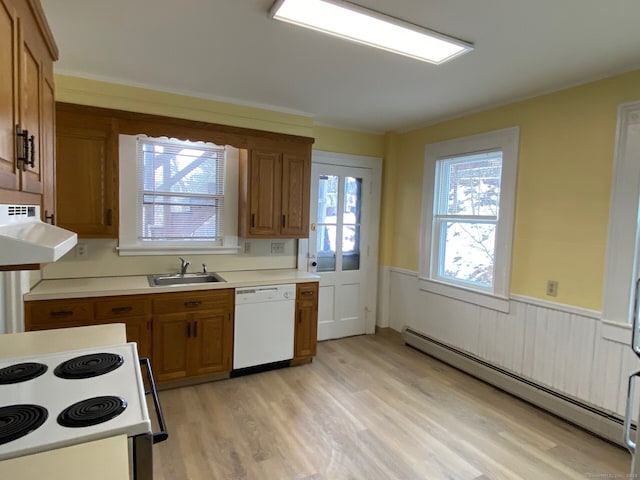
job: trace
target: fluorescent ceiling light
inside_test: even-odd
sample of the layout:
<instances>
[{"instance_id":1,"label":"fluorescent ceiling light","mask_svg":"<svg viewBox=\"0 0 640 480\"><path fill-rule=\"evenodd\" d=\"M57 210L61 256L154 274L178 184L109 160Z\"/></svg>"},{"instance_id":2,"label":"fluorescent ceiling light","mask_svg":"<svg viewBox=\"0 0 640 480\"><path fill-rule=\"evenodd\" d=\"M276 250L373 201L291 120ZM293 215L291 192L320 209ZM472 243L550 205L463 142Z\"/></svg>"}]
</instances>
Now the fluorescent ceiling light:
<instances>
[{"instance_id":1,"label":"fluorescent ceiling light","mask_svg":"<svg viewBox=\"0 0 640 480\"><path fill-rule=\"evenodd\" d=\"M277 0L269 13L272 18L309 28L346 39L435 64L440 64L472 50L472 44L396 19L342 0Z\"/></svg>"}]
</instances>

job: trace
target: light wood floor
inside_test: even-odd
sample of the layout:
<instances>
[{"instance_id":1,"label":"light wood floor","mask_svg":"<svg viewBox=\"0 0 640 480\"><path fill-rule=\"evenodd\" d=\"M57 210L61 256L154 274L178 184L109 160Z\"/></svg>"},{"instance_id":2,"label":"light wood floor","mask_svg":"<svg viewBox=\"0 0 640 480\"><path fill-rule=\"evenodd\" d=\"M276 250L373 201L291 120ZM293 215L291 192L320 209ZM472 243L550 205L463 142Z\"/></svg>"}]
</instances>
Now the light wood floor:
<instances>
[{"instance_id":1,"label":"light wood floor","mask_svg":"<svg viewBox=\"0 0 640 480\"><path fill-rule=\"evenodd\" d=\"M161 392L160 396L170 432L169 441L154 446L155 480L239 479L274 480L298 479L317 480L364 479L368 480L417 479L520 479L524 480L555 479L626 478L630 468L630 456L625 450L601 440L567 423L423 354L403 345L397 333L387 330L373 336L353 337L319 344L318 355L312 364Z\"/></svg>"}]
</instances>

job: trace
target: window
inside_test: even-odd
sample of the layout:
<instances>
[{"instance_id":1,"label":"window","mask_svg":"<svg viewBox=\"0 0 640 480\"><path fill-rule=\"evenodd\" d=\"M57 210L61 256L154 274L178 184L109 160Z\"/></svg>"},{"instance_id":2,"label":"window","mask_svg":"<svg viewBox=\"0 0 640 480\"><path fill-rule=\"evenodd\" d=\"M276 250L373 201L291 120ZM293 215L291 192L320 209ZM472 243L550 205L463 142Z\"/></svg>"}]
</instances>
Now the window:
<instances>
[{"instance_id":1,"label":"window","mask_svg":"<svg viewBox=\"0 0 640 480\"><path fill-rule=\"evenodd\" d=\"M216 245L222 245L224 218L224 148L211 144L185 142L139 137L137 143L137 158L138 168L141 172L139 191L138 207L141 212L141 221L139 225L138 238L147 241L210 241Z\"/></svg>"},{"instance_id":2,"label":"window","mask_svg":"<svg viewBox=\"0 0 640 480\"><path fill-rule=\"evenodd\" d=\"M426 146L423 201L423 220L421 256L421 287L426 290L505 311L508 307L508 295L515 194L518 140L519 135L517 127L433 144Z\"/></svg>"},{"instance_id":3,"label":"window","mask_svg":"<svg viewBox=\"0 0 640 480\"><path fill-rule=\"evenodd\" d=\"M191 142L165 138L151 138L141 135L134 137L122 135L120 140L121 146L121 203L120 254L167 254L178 250L182 253L215 253L226 247L237 247L235 211L227 203L236 204L236 195L231 195L227 190L232 183L229 178L235 170L235 179L233 183L237 183L237 167L232 168L237 159L234 149L203 142ZM129 160L135 160L135 175L122 165L132 165ZM136 208L121 208L128 205Z\"/></svg>"}]
</instances>

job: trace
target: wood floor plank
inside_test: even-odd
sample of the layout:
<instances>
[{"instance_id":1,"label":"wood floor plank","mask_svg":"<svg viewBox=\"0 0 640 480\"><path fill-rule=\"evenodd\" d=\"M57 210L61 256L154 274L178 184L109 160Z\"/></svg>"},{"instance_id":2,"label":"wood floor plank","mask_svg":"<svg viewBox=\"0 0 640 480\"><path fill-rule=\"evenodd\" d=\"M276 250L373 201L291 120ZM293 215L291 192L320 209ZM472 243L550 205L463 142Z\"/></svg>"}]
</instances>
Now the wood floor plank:
<instances>
[{"instance_id":1,"label":"wood floor plank","mask_svg":"<svg viewBox=\"0 0 640 480\"><path fill-rule=\"evenodd\" d=\"M626 451L402 344L398 334L387 330L374 335L354 337L319 343L317 356L311 364L160 392L170 435L169 440L154 446L154 472L157 480L494 480L581 479L594 475L625 479L630 469L630 457Z\"/></svg>"}]
</instances>

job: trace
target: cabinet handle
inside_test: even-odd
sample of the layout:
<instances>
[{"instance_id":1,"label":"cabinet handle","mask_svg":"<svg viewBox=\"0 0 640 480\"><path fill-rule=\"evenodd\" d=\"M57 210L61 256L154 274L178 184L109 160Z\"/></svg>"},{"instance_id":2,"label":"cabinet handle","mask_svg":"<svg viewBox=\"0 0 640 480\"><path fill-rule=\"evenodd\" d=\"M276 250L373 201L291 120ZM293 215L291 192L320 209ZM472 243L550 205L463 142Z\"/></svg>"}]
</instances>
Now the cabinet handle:
<instances>
[{"instance_id":1,"label":"cabinet handle","mask_svg":"<svg viewBox=\"0 0 640 480\"><path fill-rule=\"evenodd\" d=\"M112 313L118 314L123 313L129 312L133 310L133 307L131 306L125 306L121 307L114 307L111 309Z\"/></svg>"},{"instance_id":2,"label":"cabinet handle","mask_svg":"<svg viewBox=\"0 0 640 480\"><path fill-rule=\"evenodd\" d=\"M187 301L189 302L184 302L184 306L188 308L199 306L202 302L200 301Z\"/></svg>"},{"instance_id":3,"label":"cabinet handle","mask_svg":"<svg viewBox=\"0 0 640 480\"><path fill-rule=\"evenodd\" d=\"M55 213L53 213L50 215L48 215L48 211L46 209L44 215L45 221L46 221L52 225L55 225Z\"/></svg>"},{"instance_id":4,"label":"cabinet handle","mask_svg":"<svg viewBox=\"0 0 640 480\"><path fill-rule=\"evenodd\" d=\"M282 217L282 227L284 228L286 225L286 215L283 214Z\"/></svg>"},{"instance_id":5,"label":"cabinet handle","mask_svg":"<svg viewBox=\"0 0 640 480\"><path fill-rule=\"evenodd\" d=\"M255 214L251 214L251 227L254 228L255 226Z\"/></svg>"},{"instance_id":6,"label":"cabinet handle","mask_svg":"<svg viewBox=\"0 0 640 480\"><path fill-rule=\"evenodd\" d=\"M315 293L312 291L304 291L300 293L302 294L301 295L305 296L312 295Z\"/></svg>"},{"instance_id":7,"label":"cabinet handle","mask_svg":"<svg viewBox=\"0 0 640 480\"><path fill-rule=\"evenodd\" d=\"M111 226L113 221L113 213L112 209L108 209L106 213L106 222L107 226Z\"/></svg>"},{"instance_id":8,"label":"cabinet handle","mask_svg":"<svg viewBox=\"0 0 640 480\"><path fill-rule=\"evenodd\" d=\"M54 317L58 317L69 316L73 315L73 311L51 311L50 314L50 316Z\"/></svg>"},{"instance_id":9,"label":"cabinet handle","mask_svg":"<svg viewBox=\"0 0 640 480\"><path fill-rule=\"evenodd\" d=\"M197 337L197 329L198 323L196 320L194 323L194 337Z\"/></svg>"},{"instance_id":10,"label":"cabinet handle","mask_svg":"<svg viewBox=\"0 0 640 480\"><path fill-rule=\"evenodd\" d=\"M35 166L35 138L32 134L29 138L29 160L25 163L28 165L32 167L33 169Z\"/></svg>"},{"instance_id":11,"label":"cabinet handle","mask_svg":"<svg viewBox=\"0 0 640 480\"><path fill-rule=\"evenodd\" d=\"M191 334L191 325L189 321L187 324L187 338L190 338Z\"/></svg>"},{"instance_id":12,"label":"cabinet handle","mask_svg":"<svg viewBox=\"0 0 640 480\"><path fill-rule=\"evenodd\" d=\"M24 171L26 171L28 163L29 151L29 139L28 130L22 130L19 124L15 126L16 133L16 156L17 162L23 162L20 168Z\"/></svg>"}]
</instances>

